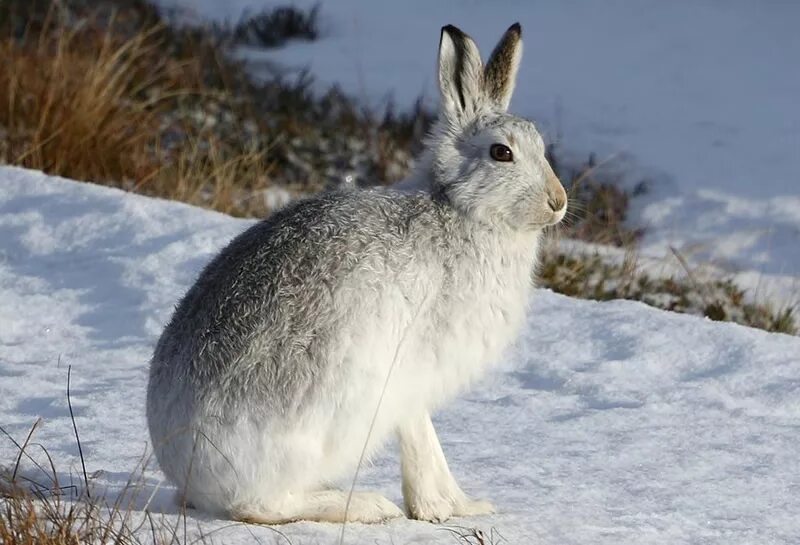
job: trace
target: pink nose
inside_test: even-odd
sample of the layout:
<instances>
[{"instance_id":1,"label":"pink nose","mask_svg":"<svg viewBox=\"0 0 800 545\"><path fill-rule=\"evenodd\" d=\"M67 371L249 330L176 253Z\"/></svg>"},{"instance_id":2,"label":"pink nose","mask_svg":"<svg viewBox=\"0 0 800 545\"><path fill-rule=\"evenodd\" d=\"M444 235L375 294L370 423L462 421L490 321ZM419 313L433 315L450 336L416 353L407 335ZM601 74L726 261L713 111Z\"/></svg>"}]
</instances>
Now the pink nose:
<instances>
[{"instance_id":1,"label":"pink nose","mask_svg":"<svg viewBox=\"0 0 800 545\"><path fill-rule=\"evenodd\" d=\"M546 163L546 181L545 183L547 195L547 203L553 212L559 212L566 206L567 200L567 196L562 184L548 163Z\"/></svg>"}]
</instances>

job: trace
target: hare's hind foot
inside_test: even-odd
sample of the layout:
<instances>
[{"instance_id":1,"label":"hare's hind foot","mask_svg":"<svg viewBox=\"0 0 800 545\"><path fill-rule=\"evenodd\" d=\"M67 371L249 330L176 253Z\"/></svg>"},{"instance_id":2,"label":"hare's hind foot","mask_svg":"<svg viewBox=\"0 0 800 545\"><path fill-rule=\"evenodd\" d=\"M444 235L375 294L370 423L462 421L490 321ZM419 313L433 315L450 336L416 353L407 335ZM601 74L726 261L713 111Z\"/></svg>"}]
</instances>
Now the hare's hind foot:
<instances>
[{"instance_id":1,"label":"hare's hind foot","mask_svg":"<svg viewBox=\"0 0 800 545\"><path fill-rule=\"evenodd\" d=\"M272 506L259 503L237 506L231 513L232 518L241 522L272 525L300 521L310 521L340 523L345 520L345 513L348 522L377 523L389 519L403 516L402 510L386 498L376 493L364 492L353 492L348 508L348 492L337 490L324 490L297 495L293 494Z\"/></svg>"}]
</instances>

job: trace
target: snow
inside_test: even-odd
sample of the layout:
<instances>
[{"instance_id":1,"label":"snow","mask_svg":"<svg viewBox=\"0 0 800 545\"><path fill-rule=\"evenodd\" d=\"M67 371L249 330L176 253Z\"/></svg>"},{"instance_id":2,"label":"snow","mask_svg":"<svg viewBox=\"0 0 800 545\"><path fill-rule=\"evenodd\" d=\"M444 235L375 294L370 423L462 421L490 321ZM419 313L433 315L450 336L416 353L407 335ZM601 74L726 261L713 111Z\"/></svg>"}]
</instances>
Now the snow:
<instances>
[{"instance_id":1,"label":"snow","mask_svg":"<svg viewBox=\"0 0 800 545\"><path fill-rule=\"evenodd\" d=\"M493 516L451 521L447 524L497 530L509 543L572 544L794 544L800 539L797 499L800 494L800 420L800 338L656 310L634 302L588 302L537 290L526 330L496 371L436 416L436 424L452 469L468 493L493 500L499 511ZM181 204L132 195L114 189L69 181L15 168L0 168L0 395L0 425L21 443L37 416L44 419L33 440L47 448L59 469L60 483L79 482L80 467L65 395L67 368L72 365L71 399L89 473L96 473L94 489L113 498L137 472L148 442L144 412L147 363L155 342L174 305L209 257L250 223ZM344 543L453 543L453 536L438 525L397 519L381 526L348 525ZM401 502L396 446L392 445L360 473L358 488L380 491ZM234 544L279 541L270 528L234 526L189 510L189 529L218 530L215 541ZM135 511L148 507L174 523L178 516L171 500L172 490L155 467L147 466ZM279 528L293 544L336 543L340 526L298 522ZM18 452L7 438L0 438L0 463L12 463ZM46 483L48 479L25 463L25 476Z\"/></svg>"},{"instance_id":2,"label":"snow","mask_svg":"<svg viewBox=\"0 0 800 545\"><path fill-rule=\"evenodd\" d=\"M436 101L435 58L440 26L451 22L473 35L486 56L506 27L517 19L523 24L526 47L512 110L533 119L572 156L585 160L590 153L626 175L625 184L648 181L649 194L635 201L631 221L648 229L641 251L650 256L668 255L670 245L698 261L711 261L729 270L755 272L759 275L800 276L800 70L796 69L800 52L800 3L714 0L643 0L636 2L621 0L574 0L479 2L464 0L377 2L339 0L321 3L322 39L313 43L294 42L280 50L244 51L257 73L260 62L280 63L292 71L308 67L322 88L334 83L368 103L377 104L389 97L406 106L422 93L432 103ZM275 4L264 0L158 0L164 6L181 8L198 19L238 19L243 12ZM293 0L292 5L311 6L317 0Z\"/></svg>"}]
</instances>

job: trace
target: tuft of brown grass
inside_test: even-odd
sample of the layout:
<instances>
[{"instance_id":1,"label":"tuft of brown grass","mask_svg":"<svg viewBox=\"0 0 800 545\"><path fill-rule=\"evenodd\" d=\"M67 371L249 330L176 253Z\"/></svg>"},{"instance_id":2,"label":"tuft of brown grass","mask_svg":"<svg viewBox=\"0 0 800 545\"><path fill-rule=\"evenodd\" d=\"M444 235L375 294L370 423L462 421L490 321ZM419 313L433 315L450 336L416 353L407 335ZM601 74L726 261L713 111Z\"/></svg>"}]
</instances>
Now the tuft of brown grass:
<instances>
[{"instance_id":1,"label":"tuft of brown grass","mask_svg":"<svg viewBox=\"0 0 800 545\"><path fill-rule=\"evenodd\" d=\"M157 46L150 40L152 32L143 33L121 43L114 43L109 34L97 36L89 45L80 30L61 27L58 32L44 32L37 37L25 36L19 40L7 38L0 43L0 63L5 67L0 73L0 122L7 132L7 144L3 160L27 167L87 180L106 181L135 177L156 168L145 153L156 131L158 109L138 92L149 79L160 75L163 66L148 64Z\"/></svg>"},{"instance_id":2,"label":"tuft of brown grass","mask_svg":"<svg viewBox=\"0 0 800 545\"><path fill-rule=\"evenodd\" d=\"M212 134L200 140L189 142L169 159L162 159L160 168L138 181L131 189L135 191L214 209L234 216L247 217L263 215L273 207L265 193L272 185L269 174L272 167L268 162L265 152L256 149L242 151L234 155L227 154L223 145ZM284 201L279 200L278 205Z\"/></svg>"},{"instance_id":3,"label":"tuft of brown grass","mask_svg":"<svg viewBox=\"0 0 800 545\"><path fill-rule=\"evenodd\" d=\"M164 516L134 512L132 499L141 492L138 483L130 482L119 498L110 504L103 498L89 497L85 490L79 492L76 487L58 487L54 473L47 478L54 480L53 488L45 488L40 485L24 486L0 470L0 543L7 545L78 545L111 543L121 545L142 545L146 543L157 545L188 543L191 535L181 531L184 519L170 524ZM200 529L199 536L191 543L207 543L205 536Z\"/></svg>"},{"instance_id":4,"label":"tuft of brown grass","mask_svg":"<svg viewBox=\"0 0 800 545\"><path fill-rule=\"evenodd\" d=\"M75 23L54 2L43 16L21 18L29 23L22 33L6 28L0 44L0 132L0 161L75 179L95 182L212 208L236 215L260 215L267 212L263 199L251 198L272 184L268 175L270 164L265 146L230 145L209 129L215 120L207 109L241 113L222 89L227 78L236 79L235 66L222 67L209 37L206 41L188 32L180 38L141 6L123 13L98 11L86 13ZM130 23L134 14L141 20Z\"/></svg>"},{"instance_id":5,"label":"tuft of brown grass","mask_svg":"<svg viewBox=\"0 0 800 545\"><path fill-rule=\"evenodd\" d=\"M0 500L0 542L6 545L80 545L88 543L137 543L133 539L103 521L98 515L96 507L84 502L68 502L58 494L45 499L35 499L28 493L20 489Z\"/></svg>"},{"instance_id":6,"label":"tuft of brown grass","mask_svg":"<svg viewBox=\"0 0 800 545\"><path fill-rule=\"evenodd\" d=\"M37 419L30 429L24 441L20 443L0 426L0 431L18 450L12 468L0 467L0 542L4 545L79 545L101 543L112 543L122 545L140 545L144 543L177 545L188 542L191 536L187 529L186 509L182 510L176 521L170 522L165 515L153 515L147 508L151 500L146 501L143 511L137 511L135 505L142 505L144 486L144 473L151 456L143 456L132 472L122 491L110 502L103 497L90 492L91 480L85 473L85 462L78 432L71 406L69 384L70 368L67 381L67 399L83 472L84 489L77 485L61 486L54 461L44 446L32 441L42 419ZM226 526L206 533L198 524L192 543L205 543L211 534L230 527ZM36 470L34 478L26 476L22 468L22 460L32 463ZM41 448L44 464L37 461L27 450L34 445Z\"/></svg>"},{"instance_id":7,"label":"tuft of brown grass","mask_svg":"<svg viewBox=\"0 0 800 545\"><path fill-rule=\"evenodd\" d=\"M618 299L637 300L654 307L676 312L704 316L717 321L729 321L770 331L796 335L800 332L793 307L789 306L779 308L767 301L754 301L730 279L696 274L686 266L683 275L676 274L655 276L643 271L637 264L635 255L628 253L620 264L596 254L566 253L555 248L545 248L537 277L541 285L568 296L604 301Z\"/></svg>"}]
</instances>

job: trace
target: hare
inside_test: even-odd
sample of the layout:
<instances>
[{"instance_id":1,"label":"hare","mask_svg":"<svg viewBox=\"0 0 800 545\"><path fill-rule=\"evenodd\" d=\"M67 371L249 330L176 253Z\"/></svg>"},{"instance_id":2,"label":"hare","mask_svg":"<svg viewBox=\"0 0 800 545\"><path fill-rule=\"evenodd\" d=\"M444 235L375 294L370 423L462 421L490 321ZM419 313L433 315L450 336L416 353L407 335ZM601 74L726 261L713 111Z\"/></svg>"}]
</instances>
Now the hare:
<instances>
[{"instance_id":1,"label":"hare","mask_svg":"<svg viewBox=\"0 0 800 545\"><path fill-rule=\"evenodd\" d=\"M543 142L532 122L507 114L522 50L521 27L515 23L505 33L484 68L475 41L453 26L442 28L438 59L441 112L409 184L427 188L426 192L383 189L330 192L292 204L239 235L210 262L177 307L156 346L151 363L147 400L147 416L153 447L162 471L177 485L181 499L206 512L246 522L276 524L299 520L375 522L404 514L396 505L378 494L334 489L331 485L352 478L362 455L373 453L395 432L401 451L402 492L408 517L432 521L493 512L491 503L469 499L451 474L429 414L476 380L516 337L524 321L541 230L562 220L566 207L566 193L545 159Z\"/></svg>"}]
</instances>

